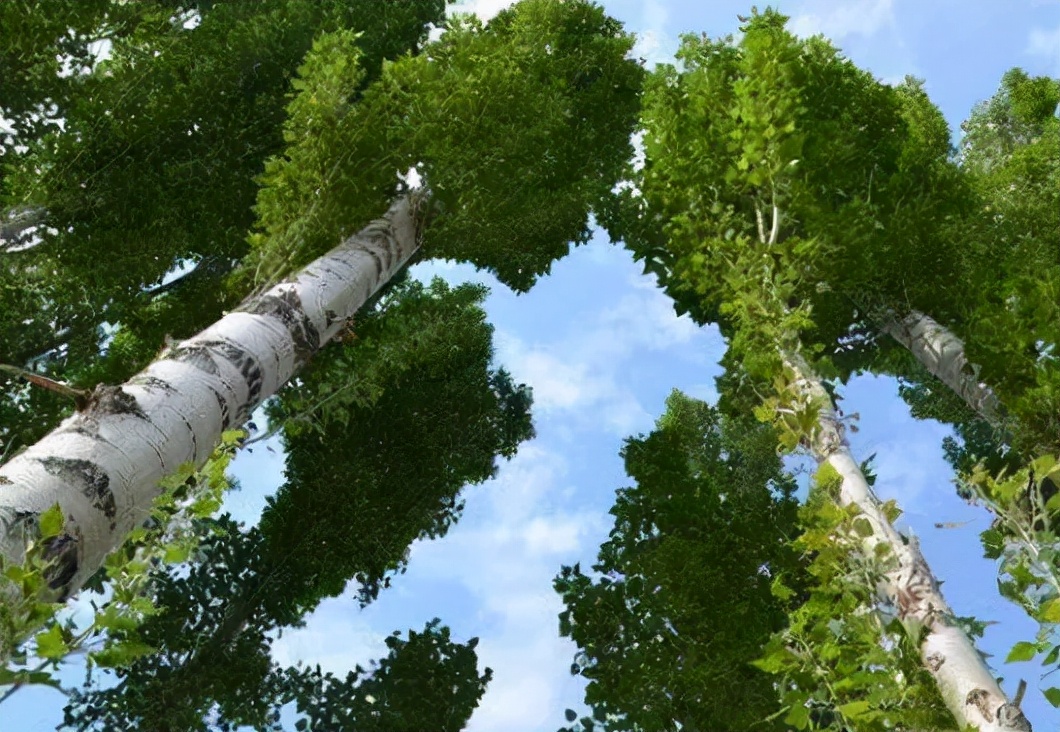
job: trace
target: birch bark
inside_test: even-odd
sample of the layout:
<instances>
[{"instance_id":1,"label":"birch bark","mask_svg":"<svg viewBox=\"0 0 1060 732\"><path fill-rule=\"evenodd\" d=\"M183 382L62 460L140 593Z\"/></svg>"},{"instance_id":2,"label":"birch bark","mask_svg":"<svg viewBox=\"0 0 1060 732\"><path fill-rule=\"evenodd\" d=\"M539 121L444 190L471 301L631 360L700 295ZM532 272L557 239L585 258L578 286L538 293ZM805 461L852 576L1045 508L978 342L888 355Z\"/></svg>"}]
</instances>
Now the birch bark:
<instances>
[{"instance_id":1,"label":"birch bark","mask_svg":"<svg viewBox=\"0 0 1060 732\"><path fill-rule=\"evenodd\" d=\"M942 595L939 586L914 539L906 541L891 525L849 449L844 428L832 406L831 399L818 378L798 354L784 353L785 364L795 375L794 388L803 398L820 405L817 428L809 446L818 464L828 463L841 476L840 501L843 505L856 505L873 530L864 541L865 552L872 557L880 544L888 548L894 564L877 590L882 602L893 610L908 629L923 628L924 636L920 649L923 664L935 679L944 701L962 727L970 725L982 732L1030 732L1031 726L1017 706L1009 702L972 642L953 621L954 615Z\"/></svg>"},{"instance_id":2,"label":"birch bark","mask_svg":"<svg viewBox=\"0 0 1060 732\"><path fill-rule=\"evenodd\" d=\"M975 412L994 427L1002 427L1003 408L992 389L978 379L978 367L968 362L962 341L944 326L925 314L914 310L904 317L900 317L892 310L886 309L873 315L881 329L905 347L928 371L951 389Z\"/></svg>"},{"instance_id":3,"label":"birch bark","mask_svg":"<svg viewBox=\"0 0 1060 732\"><path fill-rule=\"evenodd\" d=\"M274 393L345 325L346 321L411 258L419 246L422 223L418 204L423 197L415 194L398 199L386 214L288 280L251 299L197 335L174 346L124 385L96 387L88 407L69 418L38 442L0 467L0 556L20 564L40 513L58 502L66 518L65 532L51 541L44 554L56 560L47 579L57 599L69 598L101 565L104 558L149 514L161 478L188 462L202 466L225 429L240 426L263 400Z\"/></svg>"}]
</instances>

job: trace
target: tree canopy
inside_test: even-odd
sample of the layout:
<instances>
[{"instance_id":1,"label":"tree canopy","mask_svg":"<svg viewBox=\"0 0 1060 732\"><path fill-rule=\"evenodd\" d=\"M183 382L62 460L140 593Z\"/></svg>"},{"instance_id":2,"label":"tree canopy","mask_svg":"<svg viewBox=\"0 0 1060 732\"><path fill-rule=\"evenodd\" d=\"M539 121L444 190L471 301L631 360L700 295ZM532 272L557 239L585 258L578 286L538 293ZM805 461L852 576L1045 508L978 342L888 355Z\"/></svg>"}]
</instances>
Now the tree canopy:
<instances>
[{"instance_id":1,"label":"tree canopy","mask_svg":"<svg viewBox=\"0 0 1060 732\"><path fill-rule=\"evenodd\" d=\"M1018 644L1009 656L1060 665L1060 467L1060 256L1060 80L1011 69L992 98L972 109L959 144L919 78L885 85L823 37L798 38L778 10L752 11L737 37L684 36L675 63L646 72L623 25L588 0L524 0L488 21L447 14L444 0L199 2L34 0L0 6L0 402L0 464L26 450L71 413L82 419L93 387L116 390L151 362L181 357L180 342L295 276L404 200L414 223L413 263L436 258L468 263L522 294L599 224L651 272L678 312L720 327L728 346L717 407L673 391L652 433L628 438L621 453L633 484L616 492L613 528L590 570L564 565L553 585L565 604L559 631L580 647L570 672L587 680L588 718L567 710L568 730L910 730L958 727L962 718L924 645L939 622L968 642L984 625L949 612L924 624L908 608L941 594L913 538L891 529L900 510L873 497L870 463L851 464L867 501L852 504L829 456L845 450L842 384L860 373L895 375L914 415L954 426L944 445L962 496L985 503L997 520L982 536L987 557L999 560L999 590L1041 625L1037 639ZM0 684L57 683L47 671L76 649L90 649L87 685L71 694L64 725L76 729L280 729L293 714L296 729L460 730L468 721L493 673L478 667L477 638L457 642L441 619L386 638L387 656L344 675L275 662L271 645L327 599L349 592L367 607L406 569L414 542L444 537L463 513L463 487L488 481L533 433L530 391L497 362L481 286L415 282L403 268L349 318L326 312L339 337L296 353L300 372L264 405L268 424L221 424L222 442L205 466L189 463L151 489L155 504L96 496L101 511L136 516L134 530L84 588L96 614L88 629L58 618L62 600L82 585L60 560L83 550L77 517L59 505L0 510L0 529L27 539L24 562L1 562ZM283 443L286 479L252 526L219 515L232 456L274 435ZM1019 702L984 690L956 704L1004 730L1029 730ZM804 501L784 454L802 450L820 462ZM991 399L988 410L938 373L925 347ZM913 323L919 343L903 342L895 325ZM76 463L90 485L100 483L98 466ZM370 247L365 266L390 273ZM121 431L104 436L121 451Z\"/></svg>"}]
</instances>

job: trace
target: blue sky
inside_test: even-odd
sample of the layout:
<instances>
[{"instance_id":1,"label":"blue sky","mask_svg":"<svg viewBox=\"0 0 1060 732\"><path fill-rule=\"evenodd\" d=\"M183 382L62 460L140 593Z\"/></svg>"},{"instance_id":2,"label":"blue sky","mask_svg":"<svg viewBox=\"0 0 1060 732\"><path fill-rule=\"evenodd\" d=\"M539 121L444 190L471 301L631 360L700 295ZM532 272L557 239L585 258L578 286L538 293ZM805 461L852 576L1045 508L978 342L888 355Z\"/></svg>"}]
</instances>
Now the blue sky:
<instances>
[{"instance_id":1,"label":"blue sky","mask_svg":"<svg viewBox=\"0 0 1060 732\"><path fill-rule=\"evenodd\" d=\"M418 266L417 276L441 275L454 282L476 279L495 286L485 306L496 329L497 361L534 388L537 437L489 483L467 489L465 517L444 539L414 545L408 571L363 612L349 596L325 601L304 626L275 642L276 659L289 664L299 660L340 672L385 654L384 637L395 629L419 628L437 615L459 641L478 636L480 663L494 668L494 679L471 723L474 732L552 731L563 723L563 709L580 705L583 685L567 673L575 648L558 636L556 615L562 607L550 584L562 564L591 564L612 523L607 513L617 488L628 485L617 454L625 436L650 430L672 387L711 400L723 344L716 331L674 316L668 302L625 252L599 239L567 256L530 294L519 296L465 267L437 263ZM1060 4L1043 0L808 0L778 4L800 34L825 33L854 61L887 82L912 74L926 79L927 90L955 129L975 102L991 96L1004 70L1019 64L1032 73L1060 75ZM912 420L892 380L861 378L845 389L844 411L861 413L860 431L850 437L857 458L877 453L879 495L896 498L905 510L903 525L915 532L956 613L995 621L981 647L999 660L1014 640L1034 638L1035 626L996 594L993 563L982 560L978 534L991 520L984 510L968 506L956 496L939 447L946 428ZM736 30L738 14L748 14L750 3L721 1L612 0L604 6L640 36L636 53L652 62L670 60L682 32L724 35ZM241 519L255 522L267 495L282 481L282 456L261 447L237 460L236 472L244 488L231 495L225 507ZM3 730L34 732L52 729L61 719L62 698L53 691L22 690L0 708ZM1038 731L1060 729L1060 714L1041 699L1037 665L1022 664L1003 670L1010 694L1021 676L1031 685L1024 706ZM463 4L489 17L508 2L480 0ZM936 530L934 522L972 522L959 529Z\"/></svg>"}]
</instances>

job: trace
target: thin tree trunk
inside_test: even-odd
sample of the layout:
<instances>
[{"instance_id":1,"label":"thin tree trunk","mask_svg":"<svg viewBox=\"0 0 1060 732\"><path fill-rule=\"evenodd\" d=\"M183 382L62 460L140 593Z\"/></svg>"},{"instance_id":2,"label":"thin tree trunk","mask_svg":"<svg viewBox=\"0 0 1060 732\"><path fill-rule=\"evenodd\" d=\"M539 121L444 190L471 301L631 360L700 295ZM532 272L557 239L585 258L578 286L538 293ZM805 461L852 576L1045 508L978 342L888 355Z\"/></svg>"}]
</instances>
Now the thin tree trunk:
<instances>
[{"instance_id":1,"label":"thin tree trunk","mask_svg":"<svg viewBox=\"0 0 1060 732\"><path fill-rule=\"evenodd\" d=\"M102 562L149 513L161 478L188 462L201 467L226 429L241 426L256 406L279 389L321 347L339 332L350 317L407 262L418 249L423 221L420 213L421 194L399 198L385 215L290 279L249 300L193 338L179 343L122 386L98 385L87 408L64 421L57 429L0 467L0 556L19 564L25 556L27 525L34 526L40 513L58 502L67 518L63 534L51 542L45 553L56 560L48 577L53 596L63 600L78 590Z\"/></svg>"},{"instance_id":2,"label":"thin tree trunk","mask_svg":"<svg viewBox=\"0 0 1060 732\"><path fill-rule=\"evenodd\" d=\"M873 530L864 541L866 553L872 557L880 544L888 548L895 564L877 589L882 602L892 607L907 628L922 628L925 635L920 647L923 664L935 679L944 701L962 728L968 724L983 732L1028 732L1031 728L1019 708L1010 703L969 638L955 625L953 613L943 598L938 585L915 540L906 540L892 527L850 451L844 435L844 428L832 407L831 399L817 377L799 355L788 353L783 358L795 375L794 387L799 394L820 406L818 429L811 442L811 451L819 464L828 463L841 476L840 501L843 505L856 505Z\"/></svg>"},{"instance_id":3,"label":"thin tree trunk","mask_svg":"<svg viewBox=\"0 0 1060 732\"><path fill-rule=\"evenodd\" d=\"M909 351L928 371L952 390L977 414L994 427L1003 428L1003 407L992 389L978 379L978 367L968 362L962 341L948 329L927 315L915 310L903 317L898 316L892 309L882 309L873 314L881 330L889 335Z\"/></svg>"}]
</instances>

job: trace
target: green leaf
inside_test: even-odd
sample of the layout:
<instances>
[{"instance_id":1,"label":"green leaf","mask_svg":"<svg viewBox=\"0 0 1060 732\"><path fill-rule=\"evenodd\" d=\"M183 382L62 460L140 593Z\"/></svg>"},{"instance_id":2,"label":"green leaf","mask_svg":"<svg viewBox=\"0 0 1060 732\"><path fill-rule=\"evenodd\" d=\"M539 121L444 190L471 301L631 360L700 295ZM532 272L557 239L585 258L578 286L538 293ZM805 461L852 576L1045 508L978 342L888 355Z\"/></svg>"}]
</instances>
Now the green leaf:
<instances>
[{"instance_id":1,"label":"green leaf","mask_svg":"<svg viewBox=\"0 0 1060 732\"><path fill-rule=\"evenodd\" d=\"M40 657L48 659L59 659L68 654L70 650L63 635L62 629L58 624L54 624L46 631L36 635L36 652Z\"/></svg>"},{"instance_id":2,"label":"green leaf","mask_svg":"<svg viewBox=\"0 0 1060 732\"><path fill-rule=\"evenodd\" d=\"M867 518L859 516L854 519L853 526L858 535L863 538L867 538L873 535L874 531L871 523Z\"/></svg>"},{"instance_id":3,"label":"green leaf","mask_svg":"<svg viewBox=\"0 0 1060 732\"><path fill-rule=\"evenodd\" d=\"M1038 619L1043 622L1056 623L1060 622L1060 598L1053 598L1042 604L1038 614Z\"/></svg>"},{"instance_id":4,"label":"green leaf","mask_svg":"<svg viewBox=\"0 0 1060 732\"><path fill-rule=\"evenodd\" d=\"M838 711L850 719L856 719L871 710L871 705L868 701L860 700L841 705L837 707Z\"/></svg>"},{"instance_id":5,"label":"green leaf","mask_svg":"<svg viewBox=\"0 0 1060 732\"><path fill-rule=\"evenodd\" d=\"M1042 691L1047 700L1055 707L1060 708L1060 688L1052 687Z\"/></svg>"},{"instance_id":6,"label":"green leaf","mask_svg":"<svg viewBox=\"0 0 1060 732\"><path fill-rule=\"evenodd\" d=\"M809 709L804 705L796 705L790 709L784 719L786 723L791 725L798 729L808 729L810 721L809 716Z\"/></svg>"},{"instance_id":7,"label":"green leaf","mask_svg":"<svg viewBox=\"0 0 1060 732\"><path fill-rule=\"evenodd\" d=\"M134 660L153 653L156 649L150 645L137 641L127 641L118 643L91 654L92 661L98 666L104 668L116 668L127 666Z\"/></svg>"},{"instance_id":8,"label":"green leaf","mask_svg":"<svg viewBox=\"0 0 1060 732\"><path fill-rule=\"evenodd\" d=\"M41 538L46 539L52 538L57 536L61 533L66 519L58 502L40 515L39 523Z\"/></svg>"},{"instance_id":9,"label":"green leaf","mask_svg":"<svg viewBox=\"0 0 1060 732\"><path fill-rule=\"evenodd\" d=\"M981 534L981 539L984 549L984 556L989 559L996 559L1002 556L1004 551L1005 541L1003 536L997 529L988 529Z\"/></svg>"},{"instance_id":10,"label":"green leaf","mask_svg":"<svg viewBox=\"0 0 1060 732\"><path fill-rule=\"evenodd\" d=\"M1020 641L1015 644L1006 658L1006 663L1028 661L1034 658L1038 652L1038 648L1035 643L1024 641Z\"/></svg>"}]
</instances>

